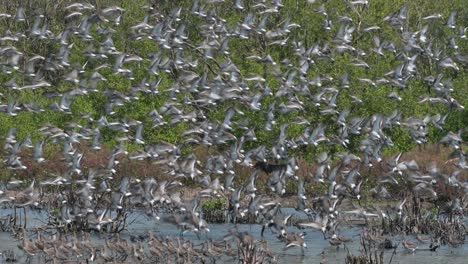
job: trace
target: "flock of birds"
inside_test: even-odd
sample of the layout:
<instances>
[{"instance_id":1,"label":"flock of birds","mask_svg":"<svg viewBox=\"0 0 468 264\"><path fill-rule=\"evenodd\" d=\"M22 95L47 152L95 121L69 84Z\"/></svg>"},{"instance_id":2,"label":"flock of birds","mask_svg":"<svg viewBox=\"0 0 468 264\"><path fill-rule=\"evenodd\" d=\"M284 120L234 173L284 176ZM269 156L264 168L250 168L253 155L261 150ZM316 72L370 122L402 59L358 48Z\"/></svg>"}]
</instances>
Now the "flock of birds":
<instances>
[{"instance_id":1,"label":"flock of birds","mask_svg":"<svg viewBox=\"0 0 468 264\"><path fill-rule=\"evenodd\" d=\"M444 190L441 185L456 191L439 215L460 223L467 205L468 182L461 177L468 169L461 131L447 133L439 143L452 147L451 170L448 174L433 164L423 169L415 160L405 160L401 153L389 161L382 162L382 148L394 146L388 130L396 126L408 132L412 142L426 144L430 125L442 131L448 114L435 114L422 117L406 116L398 109L389 114L375 113L369 116L354 116L352 110L339 107L340 100L350 100L354 108L364 103L354 91L354 84L388 90L387 102L403 100L397 92L409 90L411 81L422 80L429 91L418 103L442 104L451 110L463 110L464 106L451 95L456 89L443 72L464 71L468 58L456 44L466 40L466 21L457 19L457 10L446 16L437 13L421 18L421 27L415 32L408 25L408 8L404 6L383 19L379 25L362 26L346 15L334 16L324 3L314 9L314 16L323 17L322 31L333 40L309 43L294 36L301 26L282 14L282 0L248 2L236 0L231 7L226 1L195 0L189 10L177 6L165 14L158 4L143 6L145 16L140 20L126 16L126 10L118 6L98 8L88 3L77 2L55 7L65 13L62 32L55 32L45 11L34 11L19 6L14 13L0 13L1 24L8 26L0 38L0 61L4 92L0 108L2 113L15 118L23 110L37 115L49 111L72 116L73 121L61 125L44 124L39 130L43 139L33 143L31 137L17 138L15 126L10 128L4 140L4 164L14 172L29 169L24 159L31 148L31 158L35 164L48 164L45 148L61 149L66 170L45 179L9 180L1 186L0 205L6 207L47 209L50 216L48 225L61 232L47 235L38 230L35 242L28 238L26 222L16 233L22 241L20 247L30 256L41 254L57 262L78 258L84 261L153 260L183 263L201 262L224 255L241 256L230 244L233 240L241 248L256 245L255 235L232 228L221 241L207 240L198 245L184 238L159 238L150 233L129 241L118 237L101 245L91 246L89 232L119 232L125 229L127 216L135 208L140 208L157 221L172 223L183 235L191 231L201 238L210 231L201 205L206 198L225 198L228 202L229 221L236 223L249 216L262 226L261 237L268 228L288 247L306 248L304 228L318 229L333 247L351 241L338 233L344 219L351 216L365 219L383 219L404 224L408 220L410 196L402 197L396 206L366 208L360 205L363 185L368 181L375 183L369 194L384 199L392 198L387 186L407 188L415 197L436 201ZM333 61L344 54L351 56L349 67L370 69L366 60L373 52L383 59L394 58L399 64L378 78L357 77L346 73L340 76L323 74L311 78L309 72L317 61ZM288 50L290 57L275 58L262 49L243 59L267 68L264 75L242 71L235 63L235 54L231 54L230 43L237 42L253 43L253 39L265 40L265 47ZM119 176L119 163L124 159L140 162L150 161L164 169L165 179L135 175ZM95 168L83 168L84 146L98 153L103 147L103 130L115 136L115 145L105 164ZM289 182L297 183L297 209L311 219L289 226L293 215L283 215L280 201ZM337 146L345 151L335 152L324 151L315 157L313 172L301 176L297 157L302 149L322 146ZM140 120L119 116L120 110L144 98L157 98L163 101ZM145 56L135 49L118 50L113 39L122 38L113 27L120 27L124 20L128 28L127 43L149 41L157 49ZM97 93L106 99L99 116L74 112L73 103L79 97L88 98ZM180 123L186 124L179 143L162 141L148 143L147 136ZM56 51L46 49L44 54L31 54L19 47L25 40L59 47ZM370 181L361 174L362 170L386 162L385 174ZM306 185L312 182L326 186L327 190L322 196L311 197L306 194ZM183 149L200 145L217 151L202 158L193 153L185 154ZM124 90L113 89L108 83L116 75L131 80L131 85ZM233 25L218 14L221 7L231 8L241 19ZM372 1L347 1L349 10L361 14ZM188 199L182 193L188 181L202 187L201 191ZM379 32L388 24L402 39L395 43ZM44 98L47 105L13 97L29 92ZM454 33L447 39L437 39L432 29L441 25ZM257 252L263 256L262 261L277 261L263 241ZM356 40L365 35L372 36L374 47L364 51ZM279 132L270 142L258 143L257 135L260 131ZM250 168L251 174L243 183L236 171L243 167ZM432 75L422 76L418 68L430 61ZM381 243L381 238L366 230L360 237ZM405 237L402 245L412 252L419 246ZM309 114L314 111L329 120L313 123ZM351 137L360 137L356 153L349 149ZM218 108L226 109L220 120L209 117ZM288 128L292 126L301 127L302 133L291 137ZM438 247L442 237L432 237L431 250ZM3 219L2 228L15 221L16 215ZM81 66L69 59L76 54L85 61ZM53 89L58 82L71 89L64 91ZM270 88L267 77L276 79L278 86ZM63 234L75 230L84 231L80 236ZM446 242L456 244L455 237L444 237ZM259 183L262 173L268 175L265 183ZM127 151L128 144L140 147L133 151ZM166 88L161 85L168 77L171 82ZM296 116L285 122L283 116ZM135 73L143 68L144 76Z\"/></svg>"},{"instance_id":2,"label":"flock of birds","mask_svg":"<svg viewBox=\"0 0 468 264\"><path fill-rule=\"evenodd\" d=\"M47 261L51 260L61 263L68 261L76 261L77 263L102 260L106 263L110 262L125 263L132 261L139 263L205 263L209 261L214 262L222 257L231 258L236 258L241 254L235 246L233 242L242 243L249 247L254 246L254 238L244 232L236 232L232 230L232 236L219 241L211 239L198 243L182 237L163 237L155 236L152 231L138 236L132 236L129 240L117 235L112 238L105 238L103 243L98 243L94 242L89 233L84 232L79 234L67 235L59 233L59 235L47 236L40 232L37 235L37 239L33 240L28 238L26 232L24 232L20 247L31 256L39 255L43 261ZM268 249L266 240L261 240L259 249L256 256L261 263L269 262L275 263L277 258L272 251ZM10 258L14 257L13 253L9 253ZM244 252L243 254L247 256L248 252Z\"/></svg>"}]
</instances>

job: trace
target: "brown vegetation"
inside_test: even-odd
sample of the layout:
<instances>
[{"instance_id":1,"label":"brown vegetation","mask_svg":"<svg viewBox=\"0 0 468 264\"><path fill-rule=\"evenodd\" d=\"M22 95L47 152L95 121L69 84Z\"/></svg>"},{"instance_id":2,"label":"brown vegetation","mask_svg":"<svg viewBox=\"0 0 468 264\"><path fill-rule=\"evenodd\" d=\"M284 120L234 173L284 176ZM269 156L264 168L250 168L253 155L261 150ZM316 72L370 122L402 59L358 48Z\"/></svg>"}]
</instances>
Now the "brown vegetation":
<instances>
[{"instance_id":1,"label":"brown vegetation","mask_svg":"<svg viewBox=\"0 0 468 264\"><path fill-rule=\"evenodd\" d=\"M7 170L3 164L1 166L2 172L1 179L11 179L30 180L33 174L37 180L44 179L51 175L61 175L67 171L67 165L61 150L57 149L50 149L45 162L39 164L34 161L30 150L26 149L19 153L24 164L29 169L23 170ZM451 148L438 144L426 144L403 154L400 160L415 160L423 172L427 172L431 166L437 167L443 175L449 175L457 168L453 165L458 161L451 158ZM147 159L143 160L130 160L122 155L118 157L119 163L116 169L115 177L131 176L137 178L153 177L158 180L166 180L172 177L169 173L167 166L156 161ZM112 152L109 148L104 147L100 150L93 150L86 146L77 146L77 151L84 154L80 166L85 173L90 169L104 169ZM295 174L306 181L306 191L309 195L316 196L323 195L327 190L322 185L311 180L313 174L317 166L315 162L307 160L302 157L298 157L297 162L299 169ZM374 162L372 167L360 172L365 181L364 190L370 189L381 176L387 174L389 170L387 164L394 156L387 156L379 163ZM234 168L236 175L235 184L244 183L254 170L254 168L235 163ZM203 166L209 156L215 154L216 150L200 146L193 151ZM195 187L191 179L183 179L189 188L185 188L184 193L185 198L190 198L197 194L201 189ZM269 176L265 173L261 173L258 179L259 190L264 193L269 192L265 185ZM287 192L284 197L287 201L296 191L295 182L291 182L287 187ZM399 197L407 190L399 188L392 191L395 199ZM440 183L438 188L446 188L445 195L452 197L451 189ZM459 176L460 181L468 178L467 171L462 171ZM359 165L356 163L348 165L351 167Z\"/></svg>"}]
</instances>

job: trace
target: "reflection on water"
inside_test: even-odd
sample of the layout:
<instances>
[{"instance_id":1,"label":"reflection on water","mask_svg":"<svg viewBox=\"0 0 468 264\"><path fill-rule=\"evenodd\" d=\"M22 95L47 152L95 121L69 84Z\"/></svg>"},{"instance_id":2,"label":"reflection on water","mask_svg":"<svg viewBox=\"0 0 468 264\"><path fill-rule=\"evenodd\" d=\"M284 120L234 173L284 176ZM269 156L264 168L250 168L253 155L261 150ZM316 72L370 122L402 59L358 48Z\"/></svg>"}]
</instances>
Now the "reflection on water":
<instances>
[{"instance_id":1,"label":"reflection on water","mask_svg":"<svg viewBox=\"0 0 468 264\"><path fill-rule=\"evenodd\" d=\"M279 263L319 263L322 259L324 255L327 263L343 263L348 250L352 254L356 255L360 254L361 246L359 242L359 235L362 228L341 226L340 234L346 237L352 238L353 242L347 244L347 249L333 247L323 237L322 233L316 230L308 229L299 229L293 226L289 226L287 231L294 232L306 232L305 242L308 246L303 257L299 248L292 248L284 251L284 243L277 239L275 234L266 229L263 239L267 240L269 248L278 255ZM444 245L437 252L433 252L426 250L417 251L413 254L406 251L401 244L401 236L397 236L393 238L395 242L399 244L396 254L393 258L392 263L447 263L455 264L462 263L467 263L468 249L467 243L455 248ZM150 229L157 236L164 236L174 237L180 235L180 231L170 224L155 220L138 211L135 211L129 215L128 223L132 223L120 234L124 238L128 238L132 235L146 234ZM195 242L204 240L210 238L217 240L221 240L230 228L235 226L232 224L211 224L209 233L202 235L199 239L194 233L187 233L183 236ZM0 252L4 252L8 250L13 250L16 255L18 263L24 263L27 259L26 254L20 250L17 246L19 242L15 239L7 232L0 232ZM34 228L45 224L47 217L42 211L34 211L28 210L27 215L28 216L27 223L31 238L35 238ZM262 239L260 235L261 229L261 225L237 225L239 231L247 231L257 239ZM93 236L93 243L96 245L103 243L104 238L111 236L108 234L97 234ZM12 209L0 209L0 218L13 213ZM229 258L222 258L221 263L237 263L237 259ZM385 252L385 263L388 263L394 249ZM33 258L31 263L40 263L44 260ZM419 243L419 248L427 248L428 244Z\"/></svg>"}]
</instances>

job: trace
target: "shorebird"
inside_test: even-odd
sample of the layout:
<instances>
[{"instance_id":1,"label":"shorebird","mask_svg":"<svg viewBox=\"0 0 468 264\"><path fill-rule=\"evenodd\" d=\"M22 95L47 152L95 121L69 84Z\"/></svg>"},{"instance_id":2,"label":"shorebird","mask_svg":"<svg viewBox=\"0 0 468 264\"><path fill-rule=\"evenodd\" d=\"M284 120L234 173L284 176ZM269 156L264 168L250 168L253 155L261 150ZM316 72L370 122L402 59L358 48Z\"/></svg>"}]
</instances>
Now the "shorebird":
<instances>
[{"instance_id":1,"label":"shorebird","mask_svg":"<svg viewBox=\"0 0 468 264\"><path fill-rule=\"evenodd\" d=\"M353 241L351 239L340 236L336 234L333 234L328 240L330 245L334 246L338 249L340 245Z\"/></svg>"},{"instance_id":2,"label":"shorebird","mask_svg":"<svg viewBox=\"0 0 468 264\"><path fill-rule=\"evenodd\" d=\"M304 239L305 233L297 233L291 232L293 233L287 233L281 234L277 237L286 243L284 250L286 250L292 247L300 247L301 251L301 254L304 255L304 249L308 247L304 241Z\"/></svg>"},{"instance_id":3,"label":"shorebird","mask_svg":"<svg viewBox=\"0 0 468 264\"><path fill-rule=\"evenodd\" d=\"M324 215L326 216L322 218L317 215L314 222L300 223L298 223L299 226L304 227L309 227L320 230L323 234L325 240L326 238L325 233L326 233L328 225L329 220L328 219L328 215Z\"/></svg>"},{"instance_id":4,"label":"shorebird","mask_svg":"<svg viewBox=\"0 0 468 264\"><path fill-rule=\"evenodd\" d=\"M431 241L429 248L430 248L430 251L435 251L440 247L441 243L441 239L442 238L438 237L435 239L432 238Z\"/></svg>"},{"instance_id":5,"label":"shorebird","mask_svg":"<svg viewBox=\"0 0 468 264\"><path fill-rule=\"evenodd\" d=\"M416 234L416 239L420 242L422 243L426 243L433 240L432 237L426 235L418 234L417 236Z\"/></svg>"},{"instance_id":6,"label":"shorebird","mask_svg":"<svg viewBox=\"0 0 468 264\"><path fill-rule=\"evenodd\" d=\"M404 237L402 241L402 243L405 248L413 253L418 249L418 247L415 243L411 241L406 239L406 237Z\"/></svg>"},{"instance_id":7,"label":"shorebird","mask_svg":"<svg viewBox=\"0 0 468 264\"><path fill-rule=\"evenodd\" d=\"M37 254L39 250L38 249L35 245L31 239L29 239L27 235L27 231L23 229L22 234L23 238L22 239L22 244L17 246L28 254L28 255L33 256Z\"/></svg>"},{"instance_id":8,"label":"shorebird","mask_svg":"<svg viewBox=\"0 0 468 264\"><path fill-rule=\"evenodd\" d=\"M275 232L279 232L280 235L283 235L287 233L286 231L286 227L288 222L292 215L293 214L291 214L287 216L286 217L278 213L274 215L272 219L271 219L262 226L261 235L263 238L263 234L266 227L267 227L273 232L272 228Z\"/></svg>"}]
</instances>

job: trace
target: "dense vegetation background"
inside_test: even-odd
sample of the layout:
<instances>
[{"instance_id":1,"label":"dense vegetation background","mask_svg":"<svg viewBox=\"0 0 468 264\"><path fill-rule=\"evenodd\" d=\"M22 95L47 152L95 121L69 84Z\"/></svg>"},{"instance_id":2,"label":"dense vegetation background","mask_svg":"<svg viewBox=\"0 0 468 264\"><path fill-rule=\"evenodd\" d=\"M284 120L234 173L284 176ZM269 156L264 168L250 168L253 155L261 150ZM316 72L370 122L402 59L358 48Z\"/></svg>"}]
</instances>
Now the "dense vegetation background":
<instances>
[{"instance_id":1,"label":"dense vegetation background","mask_svg":"<svg viewBox=\"0 0 468 264\"><path fill-rule=\"evenodd\" d=\"M0 31L3 36L16 36L15 40L1 39L2 49L13 44L21 54L18 71L7 59L3 59L0 80L1 103L4 110L0 115L0 135L6 135L11 128L16 128L16 138L20 140L30 136L34 143L46 138L40 129L45 123L69 130L80 130L79 126L69 126L73 122L85 127L105 117L109 123L123 119L140 121L144 123L143 134L146 146L163 141L178 145L187 141L191 137L183 132L194 127L195 122L190 121L194 112L202 111L209 120L217 120L222 123L227 109L234 106L245 115L235 114L232 132L238 140L245 132L240 125L254 129L258 141L246 141L246 150L263 144L271 147L279 135L282 124L289 123L286 132L287 137L294 138L303 133L305 120L315 127L321 122L330 137L338 132L339 127L335 121L339 112L350 110L348 119L354 116L369 118L375 114L389 115L396 110L401 112L402 120L413 117L423 120L426 115L449 114L442 131L430 125L428 142L437 142L449 131L457 132L468 124L468 110L454 105L425 103L418 103L424 96L435 97L436 93L427 77L442 74L444 83L453 88L451 95L462 107L468 105L467 38L457 38L456 47L446 41L452 36L458 36L468 24L468 9L464 0L369 1L367 5L352 6L348 1L339 0L323 1L282 0L283 7L270 11L267 2L262 16L249 17L263 2L243 1L244 10L234 9L235 1L90 1L98 11L110 6L123 7L123 14L90 24L89 38L69 32L68 43L61 43L31 32L32 25L37 21L39 28L59 38L71 27L81 28L83 18L96 12L84 10L81 15L67 17L72 11L64 9L74 1L3 1L0 5L0 12L13 15L0 18ZM270 130L266 129L268 107L274 102L278 106L292 101L286 96L278 95L283 87L290 82L297 84L306 80L307 93L317 94L325 87L337 87L343 74L348 74L349 88L340 90L335 107L309 101L310 95L297 93L295 98L303 104L291 110L275 111L275 121ZM394 79L395 73L386 74L407 62L403 52L413 34L418 39L425 25L429 25L426 43L414 43L422 49L430 49L440 57L418 56L417 71L400 86L376 81L382 77ZM201 97L197 94L207 89L194 87L193 80L205 79L208 86L217 82L232 83L226 68L238 68L238 86L246 91L241 98L220 98L213 103L189 104ZM247 21L256 27L264 27L264 33L218 39L208 37L210 30L210 12L224 18L225 29L230 33ZM411 150L416 144L406 130L399 126L385 129L395 144L381 151L392 153ZM120 73L114 66L119 53L101 59L86 55L101 48L111 40L116 51L140 58L124 64L128 72ZM310 160L324 150L340 151L345 149L342 145L322 144L289 149L290 155L300 155ZM17 89L33 82L35 77L23 71L29 59L38 55L45 58L34 67L50 85L34 89ZM167 47L153 36L154 26L170 19L176 36L184 38L180 44L174 43L174 35L170 35ZM129 132L115 131L104 126L101 131L103 145L108 147L118 144L116 138L135 134L136 126L131 126ZM308 49L315 46L322 50L323 56L310 56L307 68L296 54L300 49ZM403 7L407 8L405 24L393 25L384 18L402 11ZM382 41L392 41L397 51L384 50L382 55L377 54L376 35ZM348 46L340 47L336 40L337 34L354 27ZM69 49L68 64L48 67L47 63L56 64L65 45ZM71 104L70 112L59 111L50 105L67 99ZM350 135L349 151L357 152L362 135ZM458 69L440 66L440 60L449 56L458 65ZM456 10L456 29L446 27L447 17ZM44 147L49 158L62 146L50 144ZM15 14L20 7L25 9L26 21L15 21ZM142 148L130 139L124 142L130 152ZM8 107L32 105L35 110L23 109L12 114ZM182 152L188 154L201 144L183 144ZM262 94L259 109L248 104L258 94ZM106 80L92 83L92 75L97 72ZM352 65L357 57L366 62L369 67ZM154 108L163 118L157 121L149 114ZM393 90L402 100L390 100L387 95ZM176 115L167 110L173 103L181 112ZM421 18L434 14L440 14L442 18L426 20ZM194 62L192 66L179 65L178 60ZM219 143L212 151L222 150L228 145ZM157 68L152 67L157 55L161 60ZM135 27L144 22L153 28ZM268 54L275 63L263 60ZM88 92L69 93L78 88ZM370 26L379 26L376 30L364 30ZM96 68L107 63L110 67Z\"/></svg>"}]
</instances>

